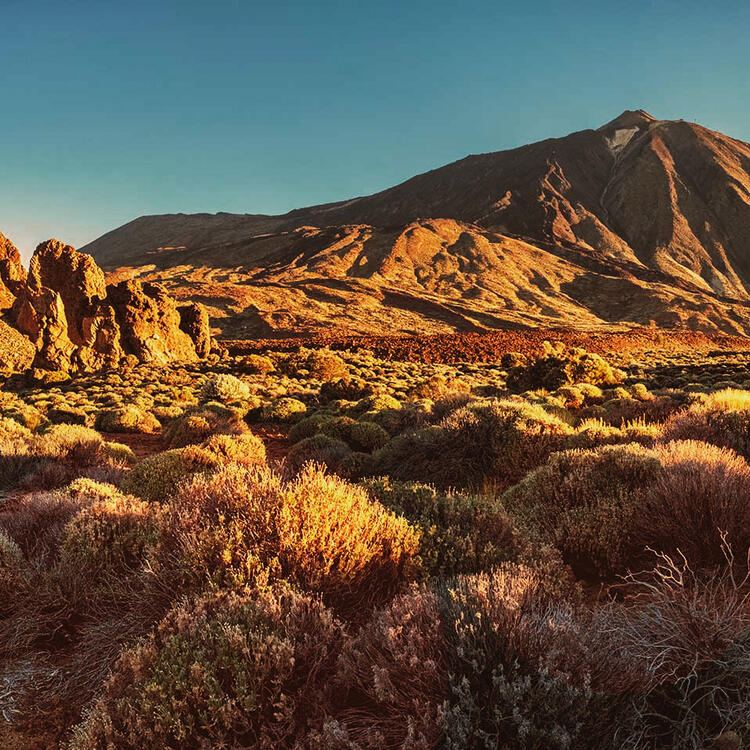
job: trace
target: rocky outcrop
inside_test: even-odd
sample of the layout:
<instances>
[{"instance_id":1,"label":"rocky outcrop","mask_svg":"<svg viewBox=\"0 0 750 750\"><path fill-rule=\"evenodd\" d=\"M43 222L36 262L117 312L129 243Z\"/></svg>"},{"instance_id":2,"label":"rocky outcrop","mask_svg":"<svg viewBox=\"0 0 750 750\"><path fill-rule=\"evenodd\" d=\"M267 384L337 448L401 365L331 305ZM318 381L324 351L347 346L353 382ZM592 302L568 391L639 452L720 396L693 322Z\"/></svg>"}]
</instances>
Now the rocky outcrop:
<instances>
[{"instance_id":1,"label":"rocky outcrop","mask_svg":"<svg viewBox=\"0 0 750 750\"><path fill-rule=\"evenodd\" d=\"M91 257L55 239L52 239L38 246L30 262L27 284L28 289L33 292L46 288L52 289L58 292L62 298L68 325L68 334L72 342L79 346L89 344L84 335L84 320L93 315L98 305L106 297L106 284L104 274Z\"/></svg>"},{"instance_id":2,"label":"rocky outcrop","mask_svg":"<svg viewBox=\"0 0 750 750\"><path fill-rule=\"evenodd\" d=\"M36 354L36 349L29 339L4 321L0 319L0 370L7 372L20 372L30 368Z\"/></svg>"},{"instance_id":3,"label":"rocky outcrop","mask_svg":"<svg viewBox=\"0 0 750 750\"><path fill-rule=\"evenodd\" d=\"M136 280L127 280L107 288L107 300L114 309L123 348L126 354L132 354L142 361L164 363L174 360L193 361L199 358L190 336L180 328L180 315L175 301L160 284L142 283Z\"/></svg>"},{"instance_id":4,"label":"rocky outcrop","mask_svg":"<svg viewBox=\"0 0 750 750\"><path fill-rule=\"evenodd\" d=\"M192 341L198 356L202 358L208 356L211 351L211 340L210 321L208 312L205 306L196 302L194 302L178 308L180 316L180 328L189 336Z\"/></svg>"},{"instance_id":5,"label":"rocky outcrop","mask_svg":"<svg viewBox=\"0 0 750 750\"><path fill-rule=\"evenodd\" d=\"M0 232L0 310L7 310L12 306L15 296L26 280L26 271L22 265L19 250Z\"/></svg>"},{"instance_id":6,"label":"rocky outcrop","mask_svg":"<svg viewBox=\"0 0 750 750\"><path fill-rule=\"evenodd\" d=\"M22 279L13 261L12 251L8 250L8 276L12 287L9 320L18 332L25 335L36 352L33 356L33 367L48 370L83 372L117 367L125 357L145 362L195 361L210 351L210 337L207 312L200 305L192 306L182 314L174 301L161 285L129 281L107 287L104 275L92 258L57 240L52 239L38 246L31 260L28 277Z\"/></svg>"},{"instance_id":7,"label":"rocky outcrop","mask_svg":"<svg viewBox=\"0 0 750 750\"><path fill-rule=\"evenodd\" d=\"M37 350L32 365L36 368L67 371L71 366L71 358L76 347L68 336L68 328L65 310L61 295L52 289L44 287L37 291L25 288L17 299L13 307L13 314L16 328L28 337Z\"/></svg>"}]
</instances>

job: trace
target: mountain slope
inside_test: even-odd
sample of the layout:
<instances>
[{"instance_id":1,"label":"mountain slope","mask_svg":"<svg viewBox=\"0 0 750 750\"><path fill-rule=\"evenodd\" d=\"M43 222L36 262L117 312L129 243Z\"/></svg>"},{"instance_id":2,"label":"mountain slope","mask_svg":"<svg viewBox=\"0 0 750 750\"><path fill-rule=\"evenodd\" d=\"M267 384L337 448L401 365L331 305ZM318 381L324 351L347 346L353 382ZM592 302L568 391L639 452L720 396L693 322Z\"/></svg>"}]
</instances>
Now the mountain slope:
<instances>
[{"instance_id":1,"label":"mountain slope","mask_svg":"<svg viewBox=\"0 0 750 750\"><path fill-rule=\"evenodd\" d=\"M371 196L293 211L282 216L216 214L143 217L103 236L83 249L109 269L166 281L180 295L198 294L211 300L227 334L252 335L339 325L359 330L385 325L403 331L488 328L511 324L565 324L589 326L644 322L748 332L746 307L750 294L750 146L692 123L658 120L639 110L626 112L603 127L502 152L471 156ZM328 293L310 291L324 278ZM346 310L356 300L359 308Z\"/></svg>"}]
</instances>

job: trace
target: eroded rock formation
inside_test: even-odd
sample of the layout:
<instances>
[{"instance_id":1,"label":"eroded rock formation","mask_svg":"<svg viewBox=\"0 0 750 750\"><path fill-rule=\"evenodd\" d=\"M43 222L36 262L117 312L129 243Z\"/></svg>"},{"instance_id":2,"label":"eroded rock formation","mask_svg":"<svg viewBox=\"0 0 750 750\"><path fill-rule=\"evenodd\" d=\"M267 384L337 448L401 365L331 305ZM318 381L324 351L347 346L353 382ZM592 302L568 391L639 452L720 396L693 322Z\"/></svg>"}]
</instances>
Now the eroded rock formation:
<instances>
[{"instance_id":1,"label":"eroded rock formation","mask_svg":"<svg viewBox=\"0 0 750 750\"><path fill-rule=\"evenodd\" d=\"M5 291L9 323L29 340L34 351L32 367L50 370L89 371L115 367L126 357L131 356L142 362L194 361L206 355L210 349L210 334L207 312L199 305L191 305L182 313L175 302L161 285L131 280L107 287L103 273L92 258L57 240L52 239L38 246L30 262L28 278L23 270L17 250L0 235L0 299Z\"/></svg>"}]
</instances>

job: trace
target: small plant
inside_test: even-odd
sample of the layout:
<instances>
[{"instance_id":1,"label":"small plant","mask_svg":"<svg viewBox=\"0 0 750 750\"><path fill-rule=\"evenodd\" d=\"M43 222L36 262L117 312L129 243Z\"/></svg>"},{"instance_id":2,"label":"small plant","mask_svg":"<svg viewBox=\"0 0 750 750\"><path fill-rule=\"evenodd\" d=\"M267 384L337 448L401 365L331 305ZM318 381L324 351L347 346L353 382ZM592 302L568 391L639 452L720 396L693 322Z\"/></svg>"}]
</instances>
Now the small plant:
<instances>
[{"instance_id":1,"label":"small plant","mask_svg":"<svg viewBox=\"0 0 750 750\"><path fill-rule=\"evenodd\" d=\"M508 388L516 392L540 389L553 391L563 386L578 383L587 383L592 385L615 384L622 381L625 374L611 366L599 355L574 347L568 347L561 343L553 344L544 341L545 353L527 365L519 365L510 370L507 381Z\"/></svg>"},{"instance_id":2,"label":"small plant","mask_svg":"<svg viewBox=\"0 0 750 750\"><path fill-rule=\"evenodd\" d=\"M200 402L204 403L212 401L217 401L224 404L232 403L248 399L250 396L250 389L248 385L238 378L232 375L220 373L222 374L215 374L208 378L202 387L200 393Z\"/></svg>"},{"instance_id":3,"label":"small plant","mask_svg":"<svg viewBox=\"0 0 750 750\"><path fill-rule=\"evenodd\" d=\"M310 722L320 722L323 713L318 710L329 702L327 684L336 670L336 659L343 636L341 626L320 603L281 586L268 591L218 595L178 605L147 640L123 654L88 718L74 731L72 750L91 750L105 746L136 750L145 746L193 748L254 746L259 747L292 747L306 736Z\"/></svg>"},{"instance_id":4,"label":"small plant","mask_svg":"<svg viewBox=\"0 0 750 750\"><path fill-rule=\"evenodd\" d=\"M146 433L154 433L162 429L158 419L151 414L133 406L125 406L125 407L101 410L96 414L95 428L103 432Z\"/></svg>"}]
</instances>

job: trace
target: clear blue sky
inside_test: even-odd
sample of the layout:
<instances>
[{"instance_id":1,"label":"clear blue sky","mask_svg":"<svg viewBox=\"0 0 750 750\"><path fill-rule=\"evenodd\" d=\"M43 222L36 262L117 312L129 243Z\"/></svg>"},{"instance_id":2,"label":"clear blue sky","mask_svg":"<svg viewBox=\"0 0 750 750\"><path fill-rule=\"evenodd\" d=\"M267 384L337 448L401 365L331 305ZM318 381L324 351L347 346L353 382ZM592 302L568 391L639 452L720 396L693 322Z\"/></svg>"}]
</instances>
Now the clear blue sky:
<instances>
[{"instance_id":1,"label":"clear blue sky","mask_svg":"<svg viewBox=\"0 0 750 750\"><path fill-rule=\"evenodd\" d=\"M78 246L137 216L156 213L214 211L280 213L295 207L375 192L418 173L472 153L498 150L602 124L627 108L643 107L659 118L686 118L750 142L750 4L745 0L564 1L428 0L279 0L260 3L252 0L55 0L0 0L0 228L28 255L37 242L54 235Z\"/></svg>"}]
</instances>

